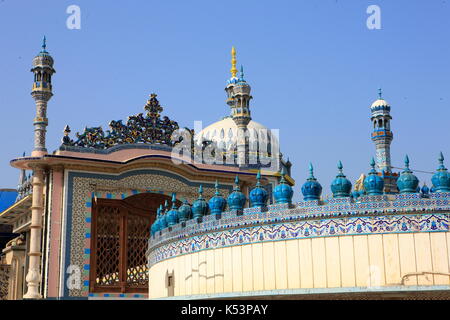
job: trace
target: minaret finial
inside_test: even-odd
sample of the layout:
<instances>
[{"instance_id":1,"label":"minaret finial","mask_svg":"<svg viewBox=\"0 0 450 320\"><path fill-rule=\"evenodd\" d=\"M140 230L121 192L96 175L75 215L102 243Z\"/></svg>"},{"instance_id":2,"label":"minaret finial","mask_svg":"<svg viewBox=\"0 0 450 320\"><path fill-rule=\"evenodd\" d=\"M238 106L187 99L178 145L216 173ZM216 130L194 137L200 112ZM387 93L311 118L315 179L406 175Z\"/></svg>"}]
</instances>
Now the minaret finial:
<instances>
[{"instance_id":1,"label":"minaret finial","mask_svg":"<svg viewBox=\"0 0 450 320\"><path fill-rule=\"evenodd\" d=\"M342 175L343 171L343 166L341 160L339 160L338 163L337 167L339 171L339 173L341 173Z\"/></svg>"},{"instance_id":2,"label":"minaret finial","mask_svg":"<svg viewBox=\"0 0 450 320\"><path fill-rule=\"evenodd\" d=\"M260 185L261 174L261 170L259 169L257 173L256 178L257 181L256 185L258 188L261 184Z\"/></svg>"},{"instance_id":3,"label":"minaret finial","mask_svg":"<svg viewBox=\"0 0 450 320\"><path fill-rule=\"evenodd\" d=\"M44 34L42 45L42 51L45 52L46 50L46 37Z\"/></svg>"},{"instance_id":4,"label":"minaret finial","mask_svg":"<svg viewBox=\"0 0 450 320\"><path fill-rule=\"evenodd\" d=\"M217 179L216 178L215 187L215 194L216 196L220 195L219 188L219 184Z\"/></svg>"},{"instance_id":5,"label":"minaret finial","mask_svg":"<svg viewBox=\"0 0 450 320\"><path fill-rule=\"evenodd\" d=\"M379 99L382 99L382 90L380 87L378 90Z\"/></svg>"},{"instance_id":6,"label":"minaret finial","mask_svg":"<svg viewBox=\"0 0 450 320\"><path fill-rule=\"evenodd\" d=\"M313 170L313 166L311 162L309 164L309 169L310 175L309 179L314 179Z\"/></svg>"},{"instance_id":7,"label":"minaret finial","mask_svg":"<svg viewBox=\"0 0 450 320\"><path fill-rule=\"evenodd\" d=\"M404 161L405 165L405 169L409 169L409 159L408 155L406 155Z\"/></svg>"},{"instance_id":8,"label":"minaret finial","mask_svg":"<svg viewBox=\"0 0 450 320\"><path fill-rule=\"evenodd\" d=\"M235 78L238 71L236 67L237 60L236 57L236 50L234 46L233 45L231 52L232 57L231 62L232 66L230 70L233 79L234 78Z\"/></svg>"}]
</instances>

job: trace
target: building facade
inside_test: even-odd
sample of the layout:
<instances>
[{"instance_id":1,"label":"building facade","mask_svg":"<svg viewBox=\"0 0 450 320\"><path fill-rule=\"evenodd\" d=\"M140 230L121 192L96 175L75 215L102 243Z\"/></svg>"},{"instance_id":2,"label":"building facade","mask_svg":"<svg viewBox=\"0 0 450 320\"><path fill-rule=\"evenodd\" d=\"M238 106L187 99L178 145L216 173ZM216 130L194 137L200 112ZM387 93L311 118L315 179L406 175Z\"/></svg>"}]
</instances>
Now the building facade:
<instances>
[{"instance_id":1,"label":"building facade","mask_svg":"<svg viewBox=\"0 0 450 320\"><path fill-rule=\"evenodd\" d=\"M51 108L54 62L46 47L45 38L42 49L33 61L32 95L36 105L34 124L34 149L27 155L11 160L11 165L21 171L16 199L0 212L0 224L9 226L11 238L3 248L0 269L0 293L6 299L140 299L289 298L293 299L312 298L417 297L448 298L450 286L450 239L448 222L450 211L450 178L441 153L431 189L422 187L409 166L409 158L405 157L405 169L400 173L393 172L390 160L390 144L392 140L390 106L380 95L370 108L376 154L366 175L362 175L354 186L345 176L343 164L339 161L337 174L331 185L332 199L323 199L321 183L315 178L312 164L309 177L301 187L304 201L292 202L295 182L291 176L291 163L281 155L277 133L254 120L251 111L251 87L244 77L243 67L238 73L236 51L232 48L231 75L225 87L229 115L197 132L189 128L180 128L177 122L166 116L156 94L152 93L144 106L144 112L129 116L127 120L112 120L105 131L102 127L91 127L73 135L66 124L60 147L49 154L46 146L47 108Z\"/></svg>"}]
</instances>

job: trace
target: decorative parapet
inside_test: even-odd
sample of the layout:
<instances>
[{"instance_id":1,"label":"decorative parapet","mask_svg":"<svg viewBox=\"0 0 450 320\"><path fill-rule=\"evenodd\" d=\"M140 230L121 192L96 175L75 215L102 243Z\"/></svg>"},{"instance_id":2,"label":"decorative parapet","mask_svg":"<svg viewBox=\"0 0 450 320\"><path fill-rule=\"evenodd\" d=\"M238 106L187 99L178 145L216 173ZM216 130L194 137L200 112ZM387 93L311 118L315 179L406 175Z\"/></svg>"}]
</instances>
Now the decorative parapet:
<instances>
[{"instance_id":1,"label":"decorative parapet","mask_svg":"<svg viewBox=\"0 0 450 320\"><path fill-rule=\"evenodd\" d=\"M30 176L26 177L25 176L23 181L17 188L18 196L17 194L16 202L17 202L29 195L32 194L32 177Z\"/></svg>"},{"instance_id":2,"label":"decorative parapet","mask_svg":"<svg viewBox=\"0 0 450 320\"><path fill-rule=\"evenodd\" d=\"M66 150L66 147L74 147L87 148L101 150L110 148L117 145L146 143L147 144L157 144L172 147L182 140L172 141L172 135L179 127L177 122L169 119L167 116L161 117L160 113L164 110L156 98L157 94L151 94L149 99L144 107L147 113L145 116L141 113L128 117L127 123L123 125L122 120L114 120L109 123L109 130L103 131L102 127L97 127L85 128L84 132L76 134L77 139L73 140L69 137L70 131L69 125L65 127L61 150Z\"/></svg>"},{"instance_id":3,"label":"decorative parapet","mask_svg":"<svg viewBox=\"0 0 450 320\"><path fill-rule=\"evenodd\" d=\"M181 254L189 253L205 249L264 241L286 240L296 238L309 237L398 232L439 231L449 231L450 201L450 193L434 193L428 198L422 198L420 194L370 196L363 202L354 202L349 198L336 198L324 203L313 201L300 202L289 206L283 205L269 205L265 211L258 208L244 209L244 215L237 212L225 212L218 216L208 215L196 220L192 220L164 229L153 236L149 241L149 261L150 265L162 260Z\"/></svg>"}]
</instances>

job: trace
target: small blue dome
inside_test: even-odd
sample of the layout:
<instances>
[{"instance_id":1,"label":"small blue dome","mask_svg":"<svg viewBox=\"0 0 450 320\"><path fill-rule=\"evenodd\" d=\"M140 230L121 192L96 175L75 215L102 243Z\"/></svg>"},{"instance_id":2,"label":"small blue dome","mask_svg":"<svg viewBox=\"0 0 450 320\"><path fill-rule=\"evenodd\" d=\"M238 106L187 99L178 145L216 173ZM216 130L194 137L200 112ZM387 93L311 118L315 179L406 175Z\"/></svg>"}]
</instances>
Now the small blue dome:
<instances>
[{"instance_id":1,"label":"small blue dome","mask_svg":"<svg viewBox=\"0 0 450 320\"><path fill-rule=\"evenodd\" d=\"M405 157L405 168L398 179L397 180L397 186L401 194L408 193L416 193L418 188L419 182L418 178L415 176L409 168L409 159L407 155Z\"/></svg>"},{"instance_id":2,"label":"small blue dome","mask_svg":"<svg viewBox=\"0 0 450 320\"><path fill-rule=\"evenodd\" d=\"M444 157L441 151L440 155L439 160L438 158L440 164L438 168L436 173L432 176L432 182L436 193L437 192L450 192L450 174L443 164L444 158Z\"/></svg>"},{"instance_id":3,"label":"small blue dome","mask_svg":"<svg viewBox=\"0 0 450 320\"><path fill-rule=\"evenodd\" d=\"M229 195L227 199L228 205L230 210L241 210L244 208L246 201L246 196L240 191L239 182L239 178L236 174L235 183L235 185L233 189L233 192Z\"/></svg>"},{"instance_id":4,"label":"small blue dome","mask_svg":"<svg viewBox=\"0 0 450 320\"><path fill-rule=\"evenodd\" d=\"M424 184L421 189L421 193L424 195L428 195L430 192L430 190L428 186L424 183Z\"/></svg>"},{"instance_id":5,"label":"small blue dome","mask_svg":"<svg viewBox=\"0 0 450 320\"><path fill-rule=\"evenodd\" d=\"M346 177L343 173L342 168L343 170L343 167L341 161L339 161L338 164L339 173L333 181L331 185L331 189L334 198L343 197L349 197L351 192L352 184Z\"/></svg>"},{"instance_id":6,"label":"small blue dome","mask_svg":"<svg viewBox=\"0 0 450 320\"><path fill-rule=\"evenodd\" d=\"M359 191L354 190L353 192L352 190L351 197L356 198L358 198L360 195Z\"/></svg>"},{"instance_id":7,"label":"small blue dome","mask_svg":"<svg viewBox=\"0 0 450 320\"><path fill-rule=\"evenodd\" d=\"M157 208L157 212L155 221L153 223L151 226L151 235L153 235L160 231L160 223L159 223L161 218L160 213L160 208Z\"/></svg>"},{"instance_id":8,"label":"small blue dome","mask_svg":"<svg viewBox=\"0 0 450 320\"><path fill-rule=\"evenodd\" d=\"M168 224L166 217L166 215L162 205L160 205L160 218L158 224L159 230L163 230L163 229L167 228ZM169 207L168 206L167 199L165 202L165 208Z\"/></svg>"},{"instance_id":9,"label":"small blue dome","mask_svg":"<svg viewBox=\"0 0 450 320\"><path fill-rule=\"evenodd\" d=\"M240 80L236 77L234 77L230 78L228 81L227 79L227 84L235 84Z\"/></svg>"},{"instance_id":10,"label":"small blue dome","mask_svg":"<svg viewBox=\"0 0 450 320\"><path fill-rule=\"evenodd\" d=\"M274 193L275 203L278 204L286 204L286 203L290 204L292 203L293 191L292 187L286 182L285 177L286 173L284 168L283 167L281 174L281 178L280 182L274 189Z\"/></svg>"},{"instance_id":11,"label":"small blue dome","mask_svg":"<svg viewBox=\"0 0 450 320\"><path fill-rule=\"evenodd\" d=\"M245 80L244 77L244 72L242 64L240 70L240 75L238 80L237 83L238 86L249 86Z\"/></svg>"},{"instance_id":12,"label":"small blue dome","mask_svg":"<svg viewBox=\"0 0 450 320\"><path fill-rule=\"evenodd\" d=\"M313 174L313 167L311 163L310 162L309 167L310 175L306 182L303 184L302 188L301 188L304 199L304 201L315 200L319 200L322 192L322 187Z\"/></svg>"},{"instance_id":13,"label":"small blue dome","mask_svg":"<svg viewBox=\"0 0 450 320\"><path fill-rule=\"evenodd\" d=\"M203 193L203 189L202 185L200 185L199 190L199 195L198 199L194 201L192 208L193 216L194 220L196 218L204 217L203 216L208 214L208 204L202 195Z\"/></svg>"},{"instance_id":14,"label":"small blue dome","mask_svg":"<svg viewBox=\"0 0 450 320\"><path fill-rule=\"evenodd\" d=\"M225 210L227 202L226 201L224 197L220 194L218 181L216 179L215 188L215 194L209 201L209 207L212 215L213 214L220 214Z\"/></svg>"},{"instance_id":15,"label":"small blue dome","mask_svg":"<svg viewBox=\"0 0 450 320\"><path fill-rule=\"evenodd\" d=\"M169 227L174 225L178 223L178 211L176 205L176 200L175 193L173 193L172 196L172 205L171 209L167 212L166 219L167 219L167 223Z\"/></svg>"},{"instance_id":16,"label":"small blue dome","mask_svg":"<svg viewBox=\"0 0 450 320\"><path fill-rule=\"evenodd\" d=\"M192 218L192 212L191 207L186 199L184 199L183 203L178 210L178 218L179 222L184 222Z\"/></svg>"},{"instance_id":17,"label":"small blue dome","mask_svg":"<svg viewBox=\"0 0 450 320\"><path fill-rule=\"evenodd\" d=\"M268 199L268 193L264 187L260 184L261 175L259 170L256 179L257 177L257 182L255 188L252 189L249 195L250 200L251 204L251 207L265 207Z\"/></svg>"},{"instance_id":18,"label":"small blue dome","mask_svg":"<svg viewBox=\"0 0 450 320\"><path fill-rule=\"evenodd\" d=\"M381 195L383 194L384 182L383 178L378 175L375 169L375 162L373 158L371 160L371 164L370 164L372 168L368 175L364 180L364 188L368 196L369 195Z\"/></svg>"}]
</instances>

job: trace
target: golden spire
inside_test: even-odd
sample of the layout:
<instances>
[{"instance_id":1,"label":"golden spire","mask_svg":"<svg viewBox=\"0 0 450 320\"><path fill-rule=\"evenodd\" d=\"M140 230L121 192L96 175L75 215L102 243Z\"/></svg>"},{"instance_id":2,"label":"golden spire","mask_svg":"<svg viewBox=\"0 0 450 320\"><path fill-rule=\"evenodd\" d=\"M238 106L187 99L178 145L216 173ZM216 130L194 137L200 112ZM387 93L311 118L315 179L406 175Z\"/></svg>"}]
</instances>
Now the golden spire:
<instances>
[{"instance_id":1,"label":"golden spire","mask_svg":"<svg viewBox=\"0 0 450 320\"><path fill-rule=\"evenodd\" d=\"M236 56L236 50L234 46L233 45L231 52L232 57L231 62L232 66L230 70L231 73L233 78L235 78L238 71L236 67L236 61L237 63Z\"/></svg>"}]
</instances>

